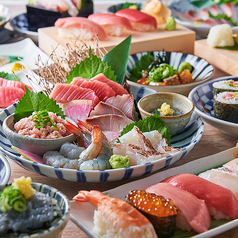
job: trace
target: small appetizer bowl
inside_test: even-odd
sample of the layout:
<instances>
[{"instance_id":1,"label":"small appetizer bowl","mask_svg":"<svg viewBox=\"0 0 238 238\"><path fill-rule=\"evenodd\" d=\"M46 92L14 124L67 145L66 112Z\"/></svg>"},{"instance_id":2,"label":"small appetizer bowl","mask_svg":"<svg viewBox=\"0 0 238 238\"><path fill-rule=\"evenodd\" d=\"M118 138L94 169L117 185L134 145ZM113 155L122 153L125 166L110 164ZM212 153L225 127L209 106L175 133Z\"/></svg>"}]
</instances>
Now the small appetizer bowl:
<instances>
[{"instance_id":1,"label":"small appetizer bowl","mask_svg":"<svg viewBox=\"0 0 238 238\"><path fill-rule=\"evenodd\" d=\"M69 219L70 213L70 205L67 196L58 190L50 186L44 184L31 182L31 184L34 189L38 192L39 192L50 195L48 196L57 200L57 204L62 212L61 216L53 220L50 225L51 226L46 229L41 229L35 233L34 232L30 234L26 233L22 234L19 234L19 237L25 238L29 237L40 238L53 238L51 237L59 238L61 237L63 229L64 229ZM4 188L5 187L1 187L0 190ZM8 184L6 185L10 185L12 184Z\"/></svg>"},{"instance_id":2,"label":"small appetizer bowl","mask_svg":"<svg viewBox=\"0 0 238 238\"><path fill-rule=\"evenodd\" d=\"M14 114L12 114L5 119L3 123L3 130L7 138L8 138L12 145L23 150L28 151L34 154L39 155L43 155L45 152L53 150L59 150L62 144L66 142L71 142L75 141L77 137L73 134L68 135L68 136L56 139L41 139L33 138L25 136L19 134L14 131L14 124L13 120L14 118Z\"/></svg>"},{"instance_id":3,"label":"small appetizer bowl","mask_svg":"<svg viewBox=\"0 0 238 238\"><path fill-rule=\"evenodd\" d=\"M133 85L138 85L155 90L161 92L169 92L181 94L187 96L192 89L197 86L209 80L213 75L215 71L214 67L208 62L204 59L197 56L191 54L187 54L179 52L157 51L153 51L151 52L142 52L130 55L129 55L126 73L126 77L128 84ZM149 84L143 84L137 83L138 78L132 77L132 70L137 64L141 60L142 56L144 57L148 54L156 60L159 56L163 58L165 63L171 65L175 71L179 66L183 62L187 62L191 64L192 68L191 74L192 76L193 82L188 83L184 84L174 85L162 85L153 81ZM145 59L145 63L147 63Z\"/></svg>"},{"instance_id":4,"label":"small appetizer bowl","mask_svg":"<svg viewBox=\"0 0 238 238\"><path fill-rule=\"evenodd\" d=\"M171 135L175 135L176 134L184 128L188 123L190 119L195 107L193 102L188 98L186 96L174 93L154 93L156 94L152 94L145 96L139 100L138 104L138 108L142 118L143 119L150 116L154 114L153 111L158 109L159 108L160 108L163 103L170 105L170 109L172 109L176 111L178 111L181 113L179 115L171 116L160 116L164 123L167 127ZM158 114L160 115L159 111Z\"/></svg>"}]
</instances>

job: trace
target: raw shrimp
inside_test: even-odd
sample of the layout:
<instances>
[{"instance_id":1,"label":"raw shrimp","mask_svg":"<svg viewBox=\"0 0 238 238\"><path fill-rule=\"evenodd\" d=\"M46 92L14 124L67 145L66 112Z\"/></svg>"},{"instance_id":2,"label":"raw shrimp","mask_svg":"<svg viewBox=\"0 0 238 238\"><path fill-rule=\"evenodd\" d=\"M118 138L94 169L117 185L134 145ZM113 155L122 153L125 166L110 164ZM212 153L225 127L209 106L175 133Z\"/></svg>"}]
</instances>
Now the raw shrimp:
<instances>
[{"instance_id":1,"label":"raw shrimp","mask_svg":"<svg viewBox=\"0 0 238 238\"><path fill-rule=\"evenodd\" d=\"M113 238L115 237L128 238L126 237L135 238L145 237L156 238L157 236L153 226L146 217L135 208L128 203L120 199L107 196L100 192L95 190L87 191L81 190L73 199L77 202L88 202L99 209L94 212L94 223L95 225L93 231L101 237Z\"/></svg>"},{"instance_id":2,"label":"raw shrimp","mask_svg":"<svg viewBox=\"0 0 238 238\"><path fill-rule=\"evenodd\" d=\"M81 147L73 143L72 143L67 142L63 144L60 149L59 153L65 157L72 160L77 159L78 159L80 155L85 149L84 147Z\"/></svg>"}]
</instances>

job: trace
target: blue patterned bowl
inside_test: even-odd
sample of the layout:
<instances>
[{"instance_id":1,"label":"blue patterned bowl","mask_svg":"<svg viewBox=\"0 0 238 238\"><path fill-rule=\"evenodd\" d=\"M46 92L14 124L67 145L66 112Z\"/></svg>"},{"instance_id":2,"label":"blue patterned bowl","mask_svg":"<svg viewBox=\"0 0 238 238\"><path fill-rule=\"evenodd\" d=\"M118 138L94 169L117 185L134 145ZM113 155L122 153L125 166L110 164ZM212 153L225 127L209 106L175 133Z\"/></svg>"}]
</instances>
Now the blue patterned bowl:
<instances>
[{"instance_id":1,"label":"blue patterned bowl","mask_svg":"<svg viewBox=\"0 0 238 238\"><path fill-rule=\"evenodd\" d=\"M9 162L7 160L4 155L0 152L0 185L6 185L9 180L11 174L11 170Z\"/></svg>"},{"instance_id":2,"label":"blue patterned bowl","mask_svg":"<svg viewBox=\"0 0 238 238\"><path fill-rule=\"evenodd\" d=\"M166 56L166 63L171 65L174 69L178 69L180 63L185 61L190 63L193 67L192 73L194 82L187 84L176 85L168 86L142 85L155 90L161 92L169 92L182 94L188 96L189 92L195 87L205 82L211 78L215 71L214 67L205 60L197 56L191 54L187 54L179 52L165 52ZM139 85L135 82L129 81L130 77L130 73L135 64L140 60L142 56L149 52L140 52L142 53L137 53L129 56L127 67L126 76L130 85ZM151 53L155 59L158 54L162 55L163 51L153 51Z\"/></svg>"},{"instance_id":3,"label":"blue patterned bowl","mask_svg":"<svg viewBox=\"0 0 238 238\"><path fill-rule=\"evenodd\" d=\"M87 182L105 182L116 181L148 175L149 174L169 166L181 159L191 151L194 147L200 140L202 136L204 129L204 125L202 119L194 112L190 120L190 121L184 129L174 136L172 138L172 143L171 143L173 147L181 148L181 150L172 155L163 158L159 160L140 165L119 169L87 171L68 169L55 168L50 166L45 165L30 161L22 157L11 148L11 144L3 132L2 126L0 126L0 145L4 150L2 151L8 155L8 156L25 169L30 170L44 176L66 180L70 181ZM143 87L137 86L131 86L131 91L133 94L135 100L138 100L144 96L150 94L155 93L156 91ZM2 123L4 119L15 111L15 107L16 106L12 105L0 113L0 122Z\"/></svg>"},{"instance_id":4,"label":"blue patterned bowl","mask_svg":"<svg viewBox=\"0 0 238 238\"><path fill-rule=\"evenodd\" d=\"M195 105L195 112L203 118L205 122L206 122L214 127L215 127L228 134L233 136L238 137L238 124L230 122L215 118L214 116L213 105L213 89L212 85L214 82L232 79L236 81L238 81L238 77L236 76L230 76L226 77L223 77L212 80L195 88L190 92L189 97L194 103Z\"/></svg>"}]
</instances>

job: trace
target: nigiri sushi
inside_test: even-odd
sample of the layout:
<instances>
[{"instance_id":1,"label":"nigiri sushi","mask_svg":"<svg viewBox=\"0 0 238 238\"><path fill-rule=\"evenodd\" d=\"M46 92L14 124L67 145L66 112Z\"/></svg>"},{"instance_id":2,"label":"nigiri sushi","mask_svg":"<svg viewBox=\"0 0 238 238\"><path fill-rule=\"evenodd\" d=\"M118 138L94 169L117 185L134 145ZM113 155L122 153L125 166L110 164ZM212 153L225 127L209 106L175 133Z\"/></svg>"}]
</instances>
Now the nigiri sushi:
<instances>
[{"instance_id":1,"label":"nigiri sushi","mask_svg":"<svg viewBox=\"0 0 238 238\"><path fill-rule=\"evenodd\" d=\"M90 40L97 36L100 40L104 39L108 36L103 28L103 27L96 23L86 18L82 17L68 17L64 18L60 18L56 21L54 25L58 29L58 33L60 37L71 38L76 39L78 38L82 40Z\"/></svg>"},{"instance_id":2,"label":"nigiri sushi","mask_svg":"<svg viewBox=\"0 0 238 238\"><path fill-rule=\"evenodd\" d=\"M210 214L216 219L220 219L224 218L228 219L231 218L235 219L238 218L238 202L231 190L225 188L219 185L213 183L207 180L197 176L193 174L184 173L169 177L161 182L166 182L171 184L176 187L180 188L191 193L200 199L205 200L209 210Z\"/></svg>"},{"instance_id":3,"label":"nigiri sushi","mask_svg":"<svg viewBox=\"0 0 238 238\"><path fill-rule=\"evenodd\" d=\"M116 36L120 36L123 34L125 27L127 30L131 30L133 29L131 23L127 18L108 13L96 13L88 16L88 19L97 23L101 25L104 29L108 35Z\"/></svg>"},{"instance_id":4,"label":"nigiri sushi","mask_svg":"<svg viewBox=\"0 0 238 238\"><path fill-rule=\"evenodd\" d=\"M135 238L145 237L156 238L157 236L153 226L146 217L135 208L128 203L120 199L107 196L100 192L95 190L87 191L82 190L78 192L79 193L72 199L77 202L89 202L98 209L94 213L94 225L93 232L97 234L101 237L113 238L115 237L128 238L126 237Z\"/></svg>"},{"instance_id":5,"label":"nigiri sushi","mask_svg":"<svg viewBox=\"0 0 238 238\"><path fill-rule=\"evenodd\" d=\"M127 8L128 9L122 9L116 12L115 15L127 18L131 23L134 31L139 31L143 32L154 31L157 29L157 23L156 19L152 16L146 13L144 13L139 10L135 9L131 9Z\"/></svg>"},{"instance_id":6,"label":"nigiri sushi","mask_svg":"<svg viewBox=\"0 0 238 238\"><path fill-rule=\"evenodd\" d=\"M207 231L210 226L211 219L206 205L204 201L198 198L192 194L188 192L171 185L167 183L158 183L146 188L145 191L150 193L154 193L159 196L163 196L165 198L169 198L173 201L175 206L178 208L178 212L176 220L176 227L185 230L191 231L192 229L197 232L200 233Z\"/></svg>"}]
</instances>

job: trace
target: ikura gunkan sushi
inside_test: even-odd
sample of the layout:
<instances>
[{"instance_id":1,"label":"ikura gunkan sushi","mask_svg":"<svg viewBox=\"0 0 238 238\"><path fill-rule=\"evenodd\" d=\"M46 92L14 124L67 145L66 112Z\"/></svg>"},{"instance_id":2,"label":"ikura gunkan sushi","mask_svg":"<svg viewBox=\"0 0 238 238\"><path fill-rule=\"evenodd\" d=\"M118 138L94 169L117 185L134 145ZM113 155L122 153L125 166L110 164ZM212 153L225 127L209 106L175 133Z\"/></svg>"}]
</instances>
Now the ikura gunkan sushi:
<instances>
[{"instance_id":1,"label":"ikura gunkan sushi","mask_svg":"<svg viewBox=\"0 0 238 238\"><path fill-rule=\"evenodd\" d=\"M212 86L213 86L213 94L216 95L221 92L228 91L232 92L236 92L237 91L238 93L238 81L235 81L231 79L230 80L226 80L215 82L214 82Z\"/></svg>"},{"instance_id":2,"label":"ikura gunkan sushi","mask_svg":"<svg viewBox=\"0 0 238 238\"><path fill-rule=\"evenodd\" d=\"M219 119L235 123L238 123L238 91L236 92L222 92L216 95L214 95L214 101L213 106L214 112L214 116Z\"/></svg>"}]
</instances>

